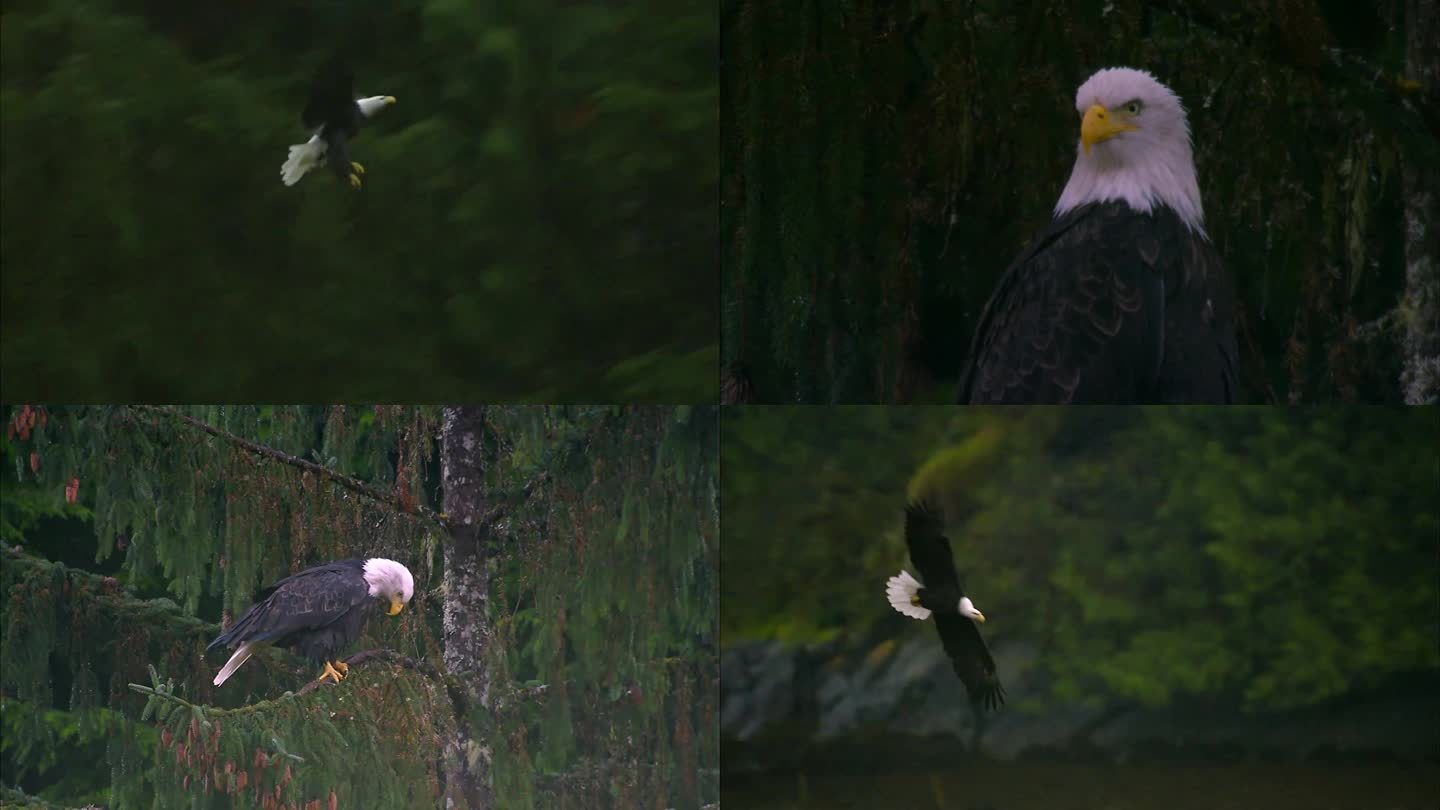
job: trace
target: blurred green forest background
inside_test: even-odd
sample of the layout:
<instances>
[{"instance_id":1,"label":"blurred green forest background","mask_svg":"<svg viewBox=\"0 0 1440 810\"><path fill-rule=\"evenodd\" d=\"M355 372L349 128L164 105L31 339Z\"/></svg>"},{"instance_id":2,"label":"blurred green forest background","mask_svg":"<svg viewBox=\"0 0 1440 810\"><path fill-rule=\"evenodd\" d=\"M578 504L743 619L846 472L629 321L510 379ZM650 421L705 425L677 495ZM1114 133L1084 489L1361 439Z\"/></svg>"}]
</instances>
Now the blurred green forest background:
<instances>
[{"instance_id":1,"label":"blurred green forest background","mask_svg":"<svg viewBox=\"0 0 1440 810\"><path fill-rule=\"evenodd\" d=\"M781 4L723 0L721 24L721 215L724 396L760 402L950 402L977 319L1000 274L1047 221L1073 164L1079 130L1072 104L1077 87L1098 68L1125 65L1149 70L1180 95L1189 112L1208 229L1237 285L1244 396L1249 402L1400 401L1403 344L1416 329L1431 330L1422 355L1434 364L1440 345L1427 316L1401 299L1433 300L1435 289L1407 279L1406 200L1421 202L1409 177L1440 183L1440 85L1433 4L1323 0L1241 3L1224 0L981 0ZM1415 266L1428 255L1433 268L1440 236L1419 226L1434 218L1434 185L1424 211L1416 210ZM1409 74L1407 49L1429 62L1431 74ZM1407 16L1427 8L1434 28L1424 35Z\"/></svg>"},{"instance_id":2,"label":"blurred green forest background","mask_svg":"<svg viewBox=\"0 0 1440 810\"><path fill-rule=\"evenodd\" d=\"M707 3L509 4L408 0L396 3L202 4L161 0L126 5L105 0L6 1L0 38L0 156L3 365L9 394L69 399L214 400L241 392L293 401L359 399L404 390L409 401L588 399L686 401L714 399L718 358L716 12ZM399 103L374 118L351 147L370 172L358 194L319 171L287 189L278 176L289 145L309 138L299 120L314 69L337 53L351 62L357 95L394 94Z\"/></svg>"},{"instance_id":3,"label":"blurred green forest background","mask_svg":"<svg viewBox=\"0 0 1440 810\"><path fill-rule=\"evenodd\" d=\"M1381 687L1397 675L1440 672L1440 498L1440 422L1434 409L1112 408L889 408L854 406L826 408L727 408L722 418L721 644L767 639L803 644L834 639L861 650L905 634L933 635L930 627L898 617L884 602L884 579L909 565L900 529L906 497L933 496L947 509L947 530L966 589L989 618L984 631L992 646L1022 640L1034 644L1051 690L1022 711L1117 700L1159 707L1183 697L1211 698L1247 711L1301 708L1355 690Z\"/></svg>"}]
</instances>

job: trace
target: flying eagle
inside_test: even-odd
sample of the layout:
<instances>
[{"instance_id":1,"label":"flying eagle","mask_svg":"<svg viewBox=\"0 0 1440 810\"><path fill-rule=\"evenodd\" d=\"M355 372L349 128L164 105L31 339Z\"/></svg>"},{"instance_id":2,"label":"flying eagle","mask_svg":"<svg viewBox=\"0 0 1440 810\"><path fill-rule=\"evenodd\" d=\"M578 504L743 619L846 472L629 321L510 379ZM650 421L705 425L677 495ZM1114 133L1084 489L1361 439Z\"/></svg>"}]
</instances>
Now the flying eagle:
<instances>
[{"instance_id":1,"label":"flying eagle","mask_svg":"<svg viewBox=\"0 0 1440 810\"><path fill-rule=\"evenodd\" d=\"M335 659L337 652L357 640L363 625L372 613L383 608L388 615L398 615L413 595L413 578L406 566L386 558L342 560L310 568L285 578L259 594L259 599L226 631L209 644L206 651L221 646L236 650L214 679L214 685L220 686L262 645L282 645L323 666L319 680L330 678L338 683L348 671L348 665Z\"/></svg>"},{"instance_id":2,"label":"flying eagle","mask_svg":"<svg viewBox=\"0 0 1440 810\"><path fill-rule=\"evenodd\" d=\"M1078 89L1075 106L1082 119L1076 162L1050 224L1003 274L980 318L958 392L959 403L1227 403L1236 399L1238 353L1235 333L1233 289L1206 231L1185 111L1178 96L1146 72L1125 68L1098 71Z\"/></svg>"},{"instance_id":3,"label":"flying eagle","mask_svg":"<svg viewBox=\"0 0 1440 810\"><path fill-rule=\"evenodd\" d=\"M944 649L956 673L964 684L975 708L995 709L1004 703L1005 693L996 673L995 663L977 626L986 619L963 591L957 575L948 539L943 534L943 512L925 500L906 505L905 536L911 560L925 582L919 582L904 570L887 581L887 599L898 612L918 620L933 618Z\"/></svg>"},{"instance_id":4,"label":"flying eagle","mask_svg":"<svg viewBox=\"0 0 1440 810\"><path fill-rule=\"evenodd\" d=\"M293 186L308 171L324 162L343 180L358 190L365 170L361 164L350 160L347 147L348 141L357 135L363 121L396 101L394 96L353 97L353 74L343 62L335 60L321 68L313 81L307 103L302 115L302 123L314 133L307 142L290 146L288 158L282 166L282 180L286 186Z\"/></svg>"}]
</instances>

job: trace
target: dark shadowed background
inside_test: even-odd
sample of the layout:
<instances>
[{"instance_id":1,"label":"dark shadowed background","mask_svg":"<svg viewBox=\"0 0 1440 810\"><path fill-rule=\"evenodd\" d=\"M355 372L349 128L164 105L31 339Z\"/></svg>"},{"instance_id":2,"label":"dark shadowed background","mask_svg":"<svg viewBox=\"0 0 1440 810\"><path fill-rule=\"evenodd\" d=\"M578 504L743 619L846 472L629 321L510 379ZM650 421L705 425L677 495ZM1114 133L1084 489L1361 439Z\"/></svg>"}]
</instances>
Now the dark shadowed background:
<instances>
[{"instance_id":1,"label":"dark shadowed background","mask_svg":"<svg viewBox=\"0 0 1440 810\"><path fill-rule=\"evenodd\" d=\"M999 275L1049 218L1071 169L1079 137L1074 92L1098 68L1124 65L1149 70L1180 95L1188 110L1209 231L1237 284L1244 399L1253 402L1400 401L1406 362L1429 380L1410 401L1440 396L1433 369L1440 366L1435 297L1440 231L1416 227L1407 241L1405 221L1436 222L1440 196L1440 21L1432 4L1328 0L1240 3L1223 0L1022 0L790 3L722 2L721 129L722 300L724 385L761 402L950 402L979 315ZM1411 23L1421 9L1431 14L1428 30Z\"/></svg>"},{"instance_id":2,"label":"dark shadowed background","mask_svg":"<svg viewBox=\"0 0 1440 810\"><path fill-rule=\"evenodd\" d=\"M0 92L3 156L0 256L3 261L3 368L11 398L198 401L242 398L332 402L340 399L702 401L716 392L717 107L715 10L708 3L506 4L419 0L388 3L228 4L15 1L5 3ZM394 94L399 102L373 119L352 145L352 157L368 167L365 189L355 194L323 170L286 189L278 176L289 146L309 137L299 121L313 71L337 52L352 64L357 95Z\"/></svg>"},{"instance_id":3,"label":"dark shadowed background","mask_svg":"<svg viewBox=\"0 0 1440 810\"><path fill-rule=\"evenodd\" d=\"M722 413L721 678L722 794L732 808L1187 808L1422 808L1440 794L1440 544L1440 473L1435 454L1440 422L1434 409L1118 408L754 407ZM983 628L1009 696L1004 709L978 724L932 626L902 617L885 602L884 580L909 564L901 534L904 502L934 496L948 513L947 530L967 593L989 619Z\"/></svg>"}]
</instances>

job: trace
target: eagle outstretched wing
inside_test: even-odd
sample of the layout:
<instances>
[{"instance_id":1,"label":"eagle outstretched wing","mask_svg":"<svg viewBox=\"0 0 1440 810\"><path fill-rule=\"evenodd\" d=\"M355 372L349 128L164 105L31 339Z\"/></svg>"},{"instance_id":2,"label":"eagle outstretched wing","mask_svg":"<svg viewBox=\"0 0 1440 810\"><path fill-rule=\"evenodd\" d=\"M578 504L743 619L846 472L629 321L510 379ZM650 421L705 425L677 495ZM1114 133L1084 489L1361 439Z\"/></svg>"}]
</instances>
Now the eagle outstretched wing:
<instances>
[{"instance_id":1,"label":"eagle outstretched wing","mask_svg":"<svg viewBox=\"0 0 1440 810\"><path fill-rule=\"evenodd\" d=\"M964 684L973 703L988 710L995 710L1004 703L1005 693L996 673L994 660L976 624L971 620L957 614L945 614L936 612L934 616L943 647L957 675Z\"/></svg>"},{"instance_id":2,"label":"eagle outstretched wing","mask_svg":"<svg viewBox=\"0 0 1440 810\"><path fill-rule=\"evenodd\" d=\"M307 128L314 129L322 125L349 126L358 115L353 92L353 73L343 60L336 58L328 62L320 68L312 82L308 99L302 115L302 121Z\"/></svg>"},{"instance_id":3,"label":"eagle outstretched wing","mask_svg":"<svg viewBox=\"0 0 1440 810\"><path fill-rule=\"evenodd\" d=\"M1004 703L1005 693L996 673L995 663L975 622L951 609L934 610L932 614L944 649L957 675L965 685L972 702L978 707L993 710ZM924 581L924 592L953 605L957 604L963 595L948 538L944 534L944 512L932 502L921 500L906 505L905 536L911 559ZM935 607L934 603L927 602L927 606Z\"/></svg>"},{"instance_id":4,"label":"eagle outstretched wing","mask_svg":"<svg viewBox=\"0 0 1440 810\"><path fill-rule=\"evenodd\" d=\"M926 588L941 590L955 589L958 593L960 587L948 538L943 534L944 524L943 512L931 502L922 500L906 504L905 537L910 557Z\"/></svg>"}]
</instances>

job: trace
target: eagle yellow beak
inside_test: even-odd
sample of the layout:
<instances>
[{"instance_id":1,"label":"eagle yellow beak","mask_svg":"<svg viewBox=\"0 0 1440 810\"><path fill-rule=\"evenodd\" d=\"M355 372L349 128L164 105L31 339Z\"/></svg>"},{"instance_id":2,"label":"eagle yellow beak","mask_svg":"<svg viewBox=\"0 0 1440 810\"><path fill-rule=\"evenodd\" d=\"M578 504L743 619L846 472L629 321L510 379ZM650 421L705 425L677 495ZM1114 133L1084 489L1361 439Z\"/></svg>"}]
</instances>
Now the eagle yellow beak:
<instances>
[{"instance_id":1,"label":"eagle yellow beak","mask_svg":"<svg viewBox=\"0 0 1440 810\"><path fill-rule=\"evenodd\" d=\"M393 105L397 103L397 99L393 96L385 96L384 100L387 105Z\"/></svg>"},{"instance_id":2,"label":"eagle yellow beak","mask_svg":"<svg viewBox=\"0 0 1440 810\"><path fill-rule=\"evenodd\" d=\"M1124 132L1137 131L1137 127L1123 120L1123 114L1112 113L1101 105L1097 104L1090 107L1083 117L1081 129L1081 143L1084 151L1087 155L1093 145L1109 140Z\"/></svg>"},{"instance_id":3,"label":"eagle yellow beak","mask_svg":"<svg viewBox=\"0 0 1440 810\"><path fill-rule=\"evenodd\" d=\"M391 599L390 604L387 610L387 615L392 616L398 615L403 610L404 604L398 597L392 596Z\"/></svg>"},{"instance_id":4,"label":"eagle yellow beak","mask_svg":"<svg viewBox=\"0 0 1440 810\"><path fill-rule=\"evenodd\" d=\"M977 610L974 616L974 620L979 623L983 623L986 621L985 616L981 612Z\"/></svg>"}]
</instances>

